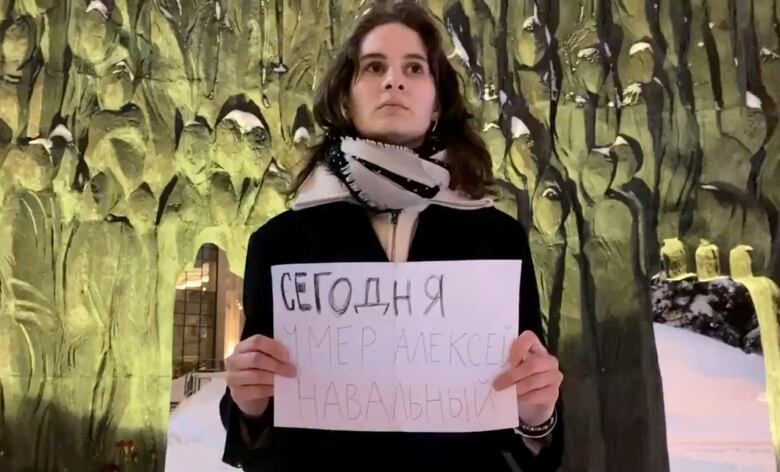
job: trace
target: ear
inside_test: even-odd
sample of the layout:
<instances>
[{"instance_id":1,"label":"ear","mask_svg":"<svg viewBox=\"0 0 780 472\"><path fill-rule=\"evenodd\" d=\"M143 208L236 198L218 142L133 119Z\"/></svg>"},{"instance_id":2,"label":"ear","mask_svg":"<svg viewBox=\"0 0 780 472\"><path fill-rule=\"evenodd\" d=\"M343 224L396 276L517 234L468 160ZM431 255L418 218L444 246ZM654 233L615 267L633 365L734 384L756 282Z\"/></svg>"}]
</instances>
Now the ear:
<instances>
[{"instance_id":1,"label":"ear","mask_svg":"<svg viewBox=\"0 0 780 472\"><path fill-rule=\"evenodd\" d=\"M345 120L350 121L349 107L347 102L343 100L340 104L340 111L342 116Z\"/></svg>"}]
</instances>

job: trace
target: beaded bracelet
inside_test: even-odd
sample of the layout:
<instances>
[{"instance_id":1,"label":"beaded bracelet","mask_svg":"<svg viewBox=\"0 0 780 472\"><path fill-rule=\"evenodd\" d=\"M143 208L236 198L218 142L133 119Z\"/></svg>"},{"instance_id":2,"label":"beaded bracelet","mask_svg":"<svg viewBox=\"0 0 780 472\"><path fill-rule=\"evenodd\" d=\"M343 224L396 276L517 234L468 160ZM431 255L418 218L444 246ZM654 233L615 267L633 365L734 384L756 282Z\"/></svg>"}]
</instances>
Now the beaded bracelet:
<instances>
[{"instance_id":1,"label":"beaded bracelet","mask_svg":"<svg viewBox=\"0 0 780 472\"><path fill-rule=\"evenodd\" d=\"M519 426L514 429L515 433L529 439L542 439L552 432L557 423L557 411L554 411L552 416L545 422L537 426L532 426L526 425L521 422Z\"/></svg>"}]
</instances>

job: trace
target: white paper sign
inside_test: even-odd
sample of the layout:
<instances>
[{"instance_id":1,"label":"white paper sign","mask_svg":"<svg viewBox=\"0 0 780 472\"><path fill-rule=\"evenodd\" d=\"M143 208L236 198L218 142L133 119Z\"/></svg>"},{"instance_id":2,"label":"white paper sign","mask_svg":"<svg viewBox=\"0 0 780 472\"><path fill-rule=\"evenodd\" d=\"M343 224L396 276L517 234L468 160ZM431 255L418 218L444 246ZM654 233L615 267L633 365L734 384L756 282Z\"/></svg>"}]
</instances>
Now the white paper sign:
<instances>
[{"instance_id":1,"label":"white paper sign","mask_svg":"<svg viewBox=\"0 0 780 472\"><path fill-rule=\"evenodd\" d=\"M274 337L287 347L298 373L296 378L275 377L274 425L285 427L364 431L467 432L510 428L519 425L515 388L496 392L491 385L496 376L506 368L509 348L517 335L521 261L467 261L392 263L340 263L273 266Z\"/></svg>"}]
</instances>

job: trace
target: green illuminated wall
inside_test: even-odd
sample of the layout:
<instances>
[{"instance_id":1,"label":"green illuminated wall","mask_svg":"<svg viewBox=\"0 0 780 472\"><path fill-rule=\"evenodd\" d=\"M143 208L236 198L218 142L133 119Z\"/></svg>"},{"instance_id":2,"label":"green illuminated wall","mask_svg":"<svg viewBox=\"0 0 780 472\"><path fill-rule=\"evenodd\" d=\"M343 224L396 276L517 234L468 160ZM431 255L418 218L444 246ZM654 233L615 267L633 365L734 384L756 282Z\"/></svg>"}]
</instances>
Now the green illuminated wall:
<instances>
[{"instance_id":1,"label":"green illuminated wall","mask_svg":"<svg viewBox=\"0 0 780 472\"><path fill-rule=\"evenodd\" d=\"M368 2L326 0L0 0L0 470L163 470L171 368L171 339L175 280L205 242L214 242L228 252L231 270L242 273L248 234L285 207L281 192L289 182L301 150L318 137L310 117L312 91L329 59ZM563 362L567 429L566 470L657 471L668 469L662 396L650 312L650 278L666 267L671 278L697 272L702 279L729 274L750 289L761 325L775 438L780 438L778 307L780 271L780 134L777 130L780 71L779 8L774 0L433 0L424 2L440 18L448 52L466 80L468 94L501 178L501 209L518 216L529 229L551 344Z\"/></svg>"}]
</instances>

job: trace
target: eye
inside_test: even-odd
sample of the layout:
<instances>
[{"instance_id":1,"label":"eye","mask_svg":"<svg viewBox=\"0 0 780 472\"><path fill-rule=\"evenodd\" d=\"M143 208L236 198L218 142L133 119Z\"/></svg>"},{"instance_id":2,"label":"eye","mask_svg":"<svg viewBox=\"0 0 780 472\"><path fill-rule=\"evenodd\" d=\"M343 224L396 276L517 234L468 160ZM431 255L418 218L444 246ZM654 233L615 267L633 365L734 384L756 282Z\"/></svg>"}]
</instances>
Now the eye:
<instances>
[{"instance_id":1,"label":"eye","mask_svg":"<svg viewBox=\"0 0 780 472\"><path fill-rule=\"evenodd\" d=\"M561 190L558 185L553 183L548 185L543 191L542 194L543 197L552 200L558 200L560 196Z\"/></svg>"},{"instance_id":2,"label":"eye","mask_svg":"<svg viewBox=\"0 0 780 472\"><path fill-rule=\"evenodd\" d=\"M425 73L425 67L420 63L412 63L407 66L409 71L413 74L421 74Z\"/></svg>"},{"instance_id":3,"label":"eye","mask_svg":"<svg viewBox=\"0 0 780 472\"><path fill-rule=\"evenodd\" d=\"M370 73L381 73L384 68L383 64L377 61L373 61L368 63L364 66L363 70Z\"/></svg>"}]
</instances>

